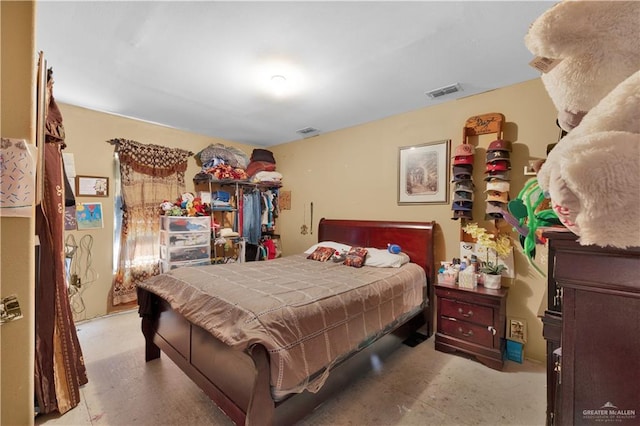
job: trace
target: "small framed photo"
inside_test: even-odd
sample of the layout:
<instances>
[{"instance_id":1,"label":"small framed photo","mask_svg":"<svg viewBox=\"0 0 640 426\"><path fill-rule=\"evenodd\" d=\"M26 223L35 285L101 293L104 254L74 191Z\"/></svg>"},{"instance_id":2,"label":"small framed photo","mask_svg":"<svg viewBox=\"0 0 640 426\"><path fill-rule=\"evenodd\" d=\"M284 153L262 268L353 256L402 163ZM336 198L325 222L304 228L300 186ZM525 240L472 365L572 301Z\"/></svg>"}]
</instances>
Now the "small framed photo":
<instances>
[{"instance_id":1,"label":"small framed photo","mask_svg":"<svg viewBox=\"0 0 640 426\"><path fill-rule=\"evenodd\" d=\"M526 343L527 339L527 333L526 320L519 318L509 317L507 323L507 339L523 343Z\"/></svg>"},{"instance_id":2,"label":"small framed photo","mask_svg":"<svg viewBox=\"0 0 640 426\"><path fill-rule=\"evenodd\" d=\"M108 197L109 180L108 177L84 176L76 176L75 183L76 196L93 197Z\"/></svg>"},{"instance_id":3,"label":"small framed photo","mask_svg":"<svg viewBox=\"0 0 640 426\"><path fill-rule=\"evenodd\" d=\"M524 166L524 169L523 174L526 176L536 176L535 163L536 165L537 160L529 160L527 165Z\"/></svg>"},{"instance_id":4,"label":"small framed photo","mask_svg":"<svg viewBox=\"0 0 640 426\"><path fill-rule=\"evenodd\" d=\"M450 140L443 140L414 146L407 146L399 148L398 185L398 205L422 204L446 204L448 200L449 185L448 181Z\"/></svg>"}]
</instances>

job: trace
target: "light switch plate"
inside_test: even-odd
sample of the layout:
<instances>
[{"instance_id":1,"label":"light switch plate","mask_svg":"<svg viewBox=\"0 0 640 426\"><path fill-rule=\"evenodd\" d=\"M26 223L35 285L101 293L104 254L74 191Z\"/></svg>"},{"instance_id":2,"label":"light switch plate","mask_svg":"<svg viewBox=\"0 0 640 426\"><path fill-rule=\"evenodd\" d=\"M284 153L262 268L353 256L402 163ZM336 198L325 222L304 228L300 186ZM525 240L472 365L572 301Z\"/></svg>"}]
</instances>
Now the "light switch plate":
<instances>
[{"instance_id":1,"label":"light switch plate","mask_svg":"<svg viewBox=\"0 0 640 426\"><path fill-rule=\"evenodd\" d=\"M12 295L0 299L0 324L2 324L19 319L23 317L18 299L16 295Z\"/></svg>"}]
</instances>

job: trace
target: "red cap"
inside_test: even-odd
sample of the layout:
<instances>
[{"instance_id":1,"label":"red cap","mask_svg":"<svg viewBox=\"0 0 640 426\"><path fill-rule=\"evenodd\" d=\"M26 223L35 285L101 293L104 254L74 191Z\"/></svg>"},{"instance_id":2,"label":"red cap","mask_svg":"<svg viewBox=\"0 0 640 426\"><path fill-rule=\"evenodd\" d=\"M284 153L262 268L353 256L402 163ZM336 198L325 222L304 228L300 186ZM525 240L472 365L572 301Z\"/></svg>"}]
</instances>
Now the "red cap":
<instances>
[{"instance_id":1,"label":"red cap","mask_svg":"<svg viewBox=\"0 0 640 426\"><path fill-rule=\"evenodd\" d=\"M498 171L506 171L510 169L510 163L506 161L502 160L500 161L496 161L491 163L487 163L485 173L489 172Z\"/></svg>"},{"instance_id":2,"label":"red cap","mask_svg":"<svg viewBox=\"0 0 640 426\"><path fill-rule=\"evenodd\" d=\"M511 151L511 142L499 139L497 139L490 143L487 149L487 151Z\"/></svg>"},{"instance_id":3,"label":"red cap","mask_svg":"<svg viewBox=\"0 0 640 426\"><path fill-rule=\"evenodd\" d=\"M453 164L456 165L464 164L473 165L474 160L474 156L472 155L466 155L464 156L456 156L455 155Z\"/></svg>"}]
</instances>

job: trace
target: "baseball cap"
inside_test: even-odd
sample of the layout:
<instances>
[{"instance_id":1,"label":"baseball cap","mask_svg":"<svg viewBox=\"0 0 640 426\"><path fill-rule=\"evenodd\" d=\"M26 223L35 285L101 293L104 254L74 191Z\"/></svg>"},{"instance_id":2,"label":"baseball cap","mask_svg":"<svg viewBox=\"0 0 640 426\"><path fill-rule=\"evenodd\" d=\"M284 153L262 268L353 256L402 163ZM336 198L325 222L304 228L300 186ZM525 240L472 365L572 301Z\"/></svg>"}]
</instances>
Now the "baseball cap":
<instances>
[{"instance_id":1,"label":"baseball cap","mask_svg":"<svg viewBox=\"0 0 640 426\"><path fill-rule=\"evenodd\" d=\"M456 156L455 155L453 164L456 165L462 164L473 165L474 160L474 156L472 155L465 155L463 156Z\"/></svg>"},{"instance_id":2,"label":"baseball cap","mask_svg":"<svg viewBox=\"0 0 640 426\"><path fill-rule=\"evenodd\" d=\"M490 143L487 149L487 151L511 151L511 142L499 139L497 139Z\"/></svg>"},{"instance_id":3,"label":"baseball cap","mask_svg":"<svg viewBox=\"0 0 640 426\"><path fill-rule=\"evenodd\" d=\"M488 221L495 220L503 219L503 217L502 213L486 213L484 219Z\"/></svg>"},{"instance_id":4,"label":"baseball cap","mask_svg":"<svg viewBox=\"0 0 640 426\"><path fill-rule=\"evenodd\" d=\"M487 151L486 156L486 161L488 162L492 162L500 160L510 161L510 156L508 151Z\"/></svg>"},{"instance_id":5,"label":"baseball cap","mask_svg":"<svg viewBox=\"0 0 640 426\"><path fill-rule=\"evenodd\" d=\"M464 191L469 192L473 192L474 186L473 182L470 180L461 180L463 181L456 182L454 186L454 190L455 192Z\"/></svg>"},{"instance_id":6,"label":"baseball cap","mask_svg":"<svg viewBox=\"0 0 640 426\"><path fill-rule=\"evenodd\" d=\"M462 144L457 146L454 152L454 156L458 157L459 156L469 156L474 154L474 148L472 145L468 144Z\"/></svg>"},{"instance_id":7,"label":"baseball cap","mask_svg":"<svg viewBox=\"0 0 640 426\"><path fill-rule=\"evenodd\" d=\"M468 165L454 165L453 168L453 174L454 176L467 175L471 175L473 168L472 166Z\"/></svg>"},{"instance_id":8,"label":"baseball cap","mask_svg":"<svg viewBox=\"0 0 640 426\"><path fill-rule=\"evenodd\" d=\"M452 210L462 210L471 211L472 209L473 203L470 201L454 201L452 204Z\"/></svg>"},{"instance_id":9,"label":"baseball cap","mask_svg":"<svg viewBox=\"0 0 640 426\"><path fill-rule=\"evenodd\" d=\"M500 202L495 202L489 201L491 202L487 202L486 211L486 213L491 214L498 214L502 215L503 210L507 211L507 204Z\"/></svg>"},{"instance_id":10,"label":"baseball cap","mask_svg":"<svg viewBox=\"0 0 640 426\"><path fill-rule=\"evenodd\" d=\"M472 212L471 211L459 210L455 210L453 213L452 220L456 220L460 219L460 218L469 220L473 220Z\"/></svg>"},{"instance_id":11,"label":"baseball cap","mask_svg":"<svg viewBox=\"0 0 640 426\"><path fill-rule=\"evenodd\" d=\"M508 200L509 195L508 192L490 191L489 190L488 195L486 200L489 201L494 201L504 203L508 203L509 199Z\"/></svg>"},{"instance_id":12,"label":"baseball cap","mask_svg":"<svg viewBox=\"0 0 640 426\"><path fill-rule=\"evenodd\" d=\"M499 202L487 202L486 212L485 216L485 220L503 219L503 211L506 211L506 204Z\"/></svg>"},{"instance_id":13,"label":"baseball cap","mask_svg":"<svg viewBox=\"0 0 640 426\"><path fill-rule=\"evenodd\" d=\"M510 164L508 161L500 160L501 161L496 161L491 163L487 163L486 165L485 174L486 172L499 171L505 171L510 170Z\"/></svg>"},{"instance_id":14,"label":"baseball cap","mask_svg":"<svg viewBox=\"0 0 640 426\"><path fill-rule=\"evenodd\" d=\"M510 183L507 181L489 181L486 186L486 190L484 192L490 191L507 192L509 191L510 187Z\"/></svg>"},{"instance_id":15,"label":"baseball cap","mask_svg":"<svg viewBox=\"0 0 640 426\"><path fill-rule=\"evenodd\" d=\"M456 191L455 193L454 191L454 196L453 201L473 201L474 195L472 192L462 191Z\"/></svg>"},{"instance_id":16,"label":"baseball cap","mask_svg":"<svg viewBox=\"0 0 640 426\"><path fill-rule=\"evenodd\" d=\"M509 181L510 179L510 172L508 171L490 171L484 179L486 181L500 180L505 181Z\"/></svg>"}]
</instances>

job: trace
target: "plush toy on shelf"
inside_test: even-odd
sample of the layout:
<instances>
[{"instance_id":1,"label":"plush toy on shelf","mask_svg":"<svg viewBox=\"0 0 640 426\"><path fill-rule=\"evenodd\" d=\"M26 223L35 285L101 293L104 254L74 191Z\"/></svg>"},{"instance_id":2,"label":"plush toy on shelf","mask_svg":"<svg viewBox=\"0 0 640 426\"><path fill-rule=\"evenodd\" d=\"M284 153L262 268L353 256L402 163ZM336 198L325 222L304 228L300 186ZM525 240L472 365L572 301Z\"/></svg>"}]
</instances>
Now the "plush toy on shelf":
<instances>
[{"instance_id":1,"label":"plush toy on shelf","mask_svg":"<svg viewBox=\"0 0 640 426\"><path fill-rule=\"evenodd\" d=\"M559 125L568 133L549 153L537 176L540 186L550 198L552 206L562 223L579 237L579 243L623 248L640 245L640 227L637 222L640 209L640 48L639 1L569 1L565 0L541 15L531 26L524 42L533 54L543 58L543 62L554 65L541 77L549 95L557 109Z\"/></svg>"}]
</instances>

